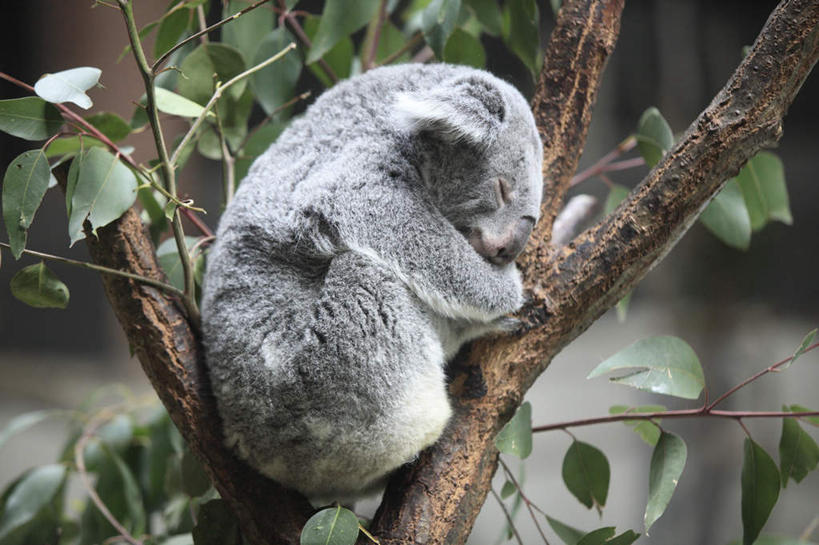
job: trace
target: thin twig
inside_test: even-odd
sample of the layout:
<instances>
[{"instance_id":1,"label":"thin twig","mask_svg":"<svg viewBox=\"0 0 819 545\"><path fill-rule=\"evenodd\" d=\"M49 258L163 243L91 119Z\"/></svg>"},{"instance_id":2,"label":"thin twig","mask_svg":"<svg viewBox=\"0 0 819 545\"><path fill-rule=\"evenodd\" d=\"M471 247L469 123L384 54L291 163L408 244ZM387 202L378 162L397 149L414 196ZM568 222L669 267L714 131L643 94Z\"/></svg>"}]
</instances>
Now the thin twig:
<instances>
[{"instance_id":1,"label":"thin twig","mask_svg":"<svg viewBox=\"0 0 819 545\"><path fill-rule=\"evenodd\" d=\"M607 167L616 159L636 146L636 139L633 135L628 137L621 142L611 151L601 158L592 166L572 177L570 184L572 187L592 177L601 175L603 173L608 171Z\"/></svg>"},{"instance_id":2,"label":"thin twig","mask_svg":"<svg viewBox=\"0 0 819 545\"><path fill-rule=\"evenodd\" d=\"M199 4L196 8L196 13L200 30L200 42L203 44L207 44L209 41L208 34L206 17L203 5Z\"/></svg>"},{"instance_id":3,"label":"thin twig","mask_svg":"<svg viewBox=\"0 0 819 545\"><path fill-rule=\"evenodd\" d=\"M199 128L210 110L212 109L225 90L237 82L275 62L297 46L291 42L290 44L273 56L261 63L237 75L224 84L217 82L215 91L212 96L181 141L170 158L170 163L175 166L181 152Z\"/></svg>"},{"instance_id":4,"label":"thin twig","mask_svg":"<svg viewBox=\"0 0 819 545\"><path fill-rule=\"evenodd\" d=\"M174 286L151 278L128 272L101 266L93 263L75 260L63 257L31 250L23 250L23 254L92 270L106 274L127 278L159 289L166 292L171 295L183 297L184 293ZM11 249L8 244L0 242L0 247Z\"/></svg>"},{"instance_id":5,"label":"thin twig","mask_svg":"<svg viewBox=\"0 0 819 545\"><path fill-rule=\"evenodd\" d=\"M802 532L799 537L799 541L807 541L811 536L816 528L819 527L819 515L815 516L805 529Z\"/></svg>"},{"instance_id":6,"label":"thin twig","mask_svg":"<svg viewBox=\"0 0 819 545\"><path fill-rule=\"evenodd\" d=\"M230 16L223 19L214 24L195 33L178 43L156 60L151 68L151 71L154 75L162 65L174 52L192 41L225 24L234 20L248 12L272 0L260 0L255 3Z\"/></svg>"},{"instance_id":7,"label":"thin twig","mask_svg":"<svg viewBox=\"0 0 819 545\"><path fill-rule=\"evenodd\" d=\"M363 56L362 72L365 72L373 66L376 56L378 45L381 37L381 33L387 17L387 0L381 0L378 14L368 29L369 45L369 50Z\"/></svg>"},{"instance_id":8,"label":"thin twig","mask_svg":"<svg viewBox=\"0 0 819 545\"><path fill-rule=\"evenodd\" d=\"M740 389L764 375L768 373L776 371L780 367L791 361L794 356L790 356L760 371L727 391L706 407L710 410L714 408L725 399ZM819 342L817 342L805 349L803 353L809 352L819 346Z\"/></svg>"},{"instance_id":9,"label":"thin twig","mask_svg":"<svg viewBox=\"0 0 819 545\"><path fill-rule=\"evenodd\" d=\"M219 141L222 158L222 170L223 176L222 185L223 193L222 197L223 201L222 204L223 208L229 204L233 197L235 185L234 160L227 143L219 113L219 109L215 107L214 111L216 119L216 131Z\"/></svg>"},{"instance_id":10,"label":"thin twig","mask_svg":"<svg viewBox=\"0 0 819 545\"><path fill-rule=\"evenodd\" d=\"M627 413L570 421L548 425L536 426L532 428L532 432L542 432L568 428L631 420L647 420L660 419L710 417L735 419L746 418L795 418L819 416L819 411L794 412L780 411L733 411L711 410L704 406L699 408L693 409L639 413Z\"/></svg>"},{"instance_id":11,"label":"thin twig","mask_svg":"<svg viewBox=\"0 0 819 545\"><path fill-rule=\"evenodd\" d=\"M181 211L189 221L195 225L200 232L206 236L212 237L214 234L212 230L199 218L191 210L185 209L181 209Z\"/></svg>"},{"instance_id":12,"label":"thin twig","mask_svg":"<svg viewBox=\"0 0 819 545\"><path fill-rule=\"evenodd\" d=\"M74 457L77 471L86 490L90 498L100 512L121 536L126 541L132 545L141 545L144 543L132 536L128 531L113 515L102 500L97 493L89 476L84 461L84 451L87 444L99 427L115 416L115 413L109 409L105 409L93 417L84 428L82 434L75 444L74 451Z\"/></svg>"},{"instance_id":13,"label":"thin twig","mask_svg":"<svg viewBox=\"0 0 819 545\"><path fill-rule=\"evenodd\" d=\"M500 506L513 533L519 545L523 545L523 542L515 526L512 518L510 514L502 500L494 489L490 487L490 491L493 496L496 500Z\"/></svg>"},{"instance_id":14,"label":"thin twig","mask_svg":"<svg viewBox=\"0 0 819 545\"><path fill-rule=\"evenodd\" d=\"M512 473L510 469L500 456L498 459L508 479L512 482L521 498L525 504L536 527L545 545L549 545L549 542L543 531L533 510L533 509L546 516L545 512L532 502L528 498L524 493L522 487Z\"/></svg>"},{"instance_id":15,"label":"thin twig","mask_svg":"<svg viewBox=\"0 0 819 545\"><path fill-rule=\"evenodd\" d=\"M279 19L281 21L286 21L297 38L308 51L312 48L312 43L295 17L293 12L287 10L285 0L279 0L281 12ZM339 78L323 58L319 58L317 62L322 70L328 78L334 84L338 82Z\"/></svg>"},{"instance_id":16,"label":"thin twig","mask_svg":"<svg viewBox=\"0 0 819 545\"><path fill-rule=\"evenodd\" d=\"M415 34L398 50L387 57L379 64L376 66L382 66L389 65L413 48L420 44L423 40L423 36L420 31Z\"/></svg>"}]
</instances>

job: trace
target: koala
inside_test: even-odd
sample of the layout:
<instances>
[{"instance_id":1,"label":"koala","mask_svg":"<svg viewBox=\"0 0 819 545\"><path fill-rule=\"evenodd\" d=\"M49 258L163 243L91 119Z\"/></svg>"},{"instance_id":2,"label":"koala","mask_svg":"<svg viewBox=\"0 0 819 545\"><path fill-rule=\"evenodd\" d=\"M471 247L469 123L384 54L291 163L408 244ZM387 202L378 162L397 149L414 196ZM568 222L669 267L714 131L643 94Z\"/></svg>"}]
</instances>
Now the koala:
<instances>
[{"instance_id":1,"label":"koala","mask_svg":"<svg viewBox=\"0 0 819 545\"><path fill-rule=\"evenodd\" d=\"M411 65L378 68L339 84L321 96L254 163L224 213L209 257L202 298L203 334L207 365L228 445L258 471L312 499L348 501L377 490L391 471L410 461L442 434L452 413L446 385L445 365L464 342L508 326L506 316L522 306L522 285L513 259L521 252L540 214L542 146L529 105L514 87L484 71L445 64Z\"/></svg>"}]
</instances>

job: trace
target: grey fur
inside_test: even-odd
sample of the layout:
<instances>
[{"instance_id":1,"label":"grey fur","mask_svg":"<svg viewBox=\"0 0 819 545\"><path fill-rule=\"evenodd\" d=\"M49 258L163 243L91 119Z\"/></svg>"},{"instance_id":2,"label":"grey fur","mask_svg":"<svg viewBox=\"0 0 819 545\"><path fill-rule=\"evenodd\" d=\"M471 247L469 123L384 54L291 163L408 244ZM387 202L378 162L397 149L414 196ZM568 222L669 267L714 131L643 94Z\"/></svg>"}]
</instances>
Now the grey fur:
<instances>
[{"instance_id":1,"label":"grey fur","mask_svg":"<svg viewBox=\"0 0 819 545\"><path fill-rule=\"evenodd\" d=\"M228 444L253 466L279 482L312 498L349 499L378 487L390 471L407 462L438 438L450 416L444 373L445 363L465 341L503 327L522 302L521 283L513 261L538 217L541 194L541 144L527 103L513 87L485 72L463 67L413 64L377 69L339 84L323 95L256 161L225 212L209 259L202 304L207 361Z\"/></svg>"}]
</instances>

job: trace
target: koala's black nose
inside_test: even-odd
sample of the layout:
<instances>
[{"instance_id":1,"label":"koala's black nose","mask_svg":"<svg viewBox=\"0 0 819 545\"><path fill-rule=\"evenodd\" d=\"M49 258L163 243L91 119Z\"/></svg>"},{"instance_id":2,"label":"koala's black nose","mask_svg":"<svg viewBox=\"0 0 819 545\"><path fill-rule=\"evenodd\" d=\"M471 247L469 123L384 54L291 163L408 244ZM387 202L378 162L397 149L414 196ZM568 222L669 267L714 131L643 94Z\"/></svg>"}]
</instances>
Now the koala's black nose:
<instances>
[{"instance_id":1,"label":"koala's black nose","mask_svg":"<svg viewBox=\"0 0 819 545\"><path fill-rule=\"evenodd\" d=\"M497 265L505 265L512 262L522 252L531 233L534 223L530 217L520 219L504 233L499 236L493 236L488 233L477 230L468 239L477 252L490 262Z\"/></svg>"}]
</instances>

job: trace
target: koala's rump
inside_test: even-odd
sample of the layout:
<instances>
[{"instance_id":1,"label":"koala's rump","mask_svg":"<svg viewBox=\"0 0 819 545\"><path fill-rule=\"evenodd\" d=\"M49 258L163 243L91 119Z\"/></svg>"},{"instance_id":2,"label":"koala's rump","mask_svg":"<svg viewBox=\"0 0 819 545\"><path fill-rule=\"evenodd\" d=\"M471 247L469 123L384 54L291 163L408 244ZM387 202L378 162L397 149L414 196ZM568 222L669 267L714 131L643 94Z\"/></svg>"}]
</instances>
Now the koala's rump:
<instances>
[{"instance_id":1,"label":"koala's rump","mask_svg":"<svg viewBox=\"0 0 819 545\"><path fill-rule=\"evenodd\" d=\"M323 277L306 286L303 274L274 263L265 270L265 285L277 284L267 297L249 299L237 290L234 301L226 294L219 303L235 311L236 305L268 305L266 312L250 308L245 315L266 316L265 322L232 327L237 353L208 354L215 392L225 424L226 438L252 465L270 477L309 496L336 499L357 494L377 484L385 474L406 462L440 435L450 415L444 377L444 356L428 311L403 284L389 272L363 256L347 251L331 259ZM256 344L256 358L247 358L247 346Z\"/></svg>"}]
</instances>

